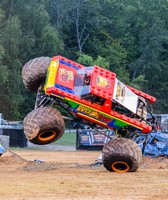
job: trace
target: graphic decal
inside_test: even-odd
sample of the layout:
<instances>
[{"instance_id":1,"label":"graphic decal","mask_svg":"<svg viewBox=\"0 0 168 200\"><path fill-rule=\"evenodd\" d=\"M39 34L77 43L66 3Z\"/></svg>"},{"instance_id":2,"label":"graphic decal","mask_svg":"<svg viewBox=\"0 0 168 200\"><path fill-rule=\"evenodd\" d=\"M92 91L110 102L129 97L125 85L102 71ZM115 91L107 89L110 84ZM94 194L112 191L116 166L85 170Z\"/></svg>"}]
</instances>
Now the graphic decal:
<instances>
[{"instance_id":1,"label":"graphic decal","mask_svg":"<svg viewBox=\"0 0 168 200\"><path fill-rule=\"evenodd\" d=\"M78 112L82 113L94 118L106 123L112 122L111 121L112 119L100 113L99 112L88 108L80 105L77 109Z\"/></svg>"},{"instance_id":2,"label":"graphic decal","mask_svg":"<svg viewBox=\"0 0 168 200\"><path fill-rule=\"evenodd\" d=\"M116 100L118 100L122 102L124 101L125 97L125 90L126 90L124 85L122 85L118 80L117 89L116 96Z\"/></svg>"},{"instance_id":3,"label":"graphic decal","mask_svg":"<svg viewBox=\"0 0 168 200\"><path fill-rule=\"evenodd\" d=\"M110 87L110 83L109 80L99 75L97 77L97 86L104 88L106 88Z\"/></svg>"},{"instance_id":4,"label":"graphic decal","mask_svg":"<svg viewBox=\"0 0 168 200\"><path fill-rule=\"evenodd\" d=\"M70 80L74 80L74 78L73 71L67 71L66 69L62 68L60 68L59 71L59 81L66 82L67 84Z\"/></svg>"},{"instance_id":5,"label":"graphic decal","mask_svg":"<svg viewBox=\"0 0 168 200\"><path fill-rule=\"evenodd\" d=\"M77 109L77 111L82 112L80 113L84 113L88 115L97 119L98 119L99 115L99 112L95 111L83 106L79 106Z\"/></svg>"},{"instance_id":6,"label":"graphic decal","mask_svg":"<svg viewBox=\"0 0 168 200\"><path fill-rule=\"evenodd\" d=\"M113 99L126 108L134 113L136 113L138 100L138 96L134 93L127 87L121 82L117 79L116 79L114 88Z\"/></svg>"}]
</instances>

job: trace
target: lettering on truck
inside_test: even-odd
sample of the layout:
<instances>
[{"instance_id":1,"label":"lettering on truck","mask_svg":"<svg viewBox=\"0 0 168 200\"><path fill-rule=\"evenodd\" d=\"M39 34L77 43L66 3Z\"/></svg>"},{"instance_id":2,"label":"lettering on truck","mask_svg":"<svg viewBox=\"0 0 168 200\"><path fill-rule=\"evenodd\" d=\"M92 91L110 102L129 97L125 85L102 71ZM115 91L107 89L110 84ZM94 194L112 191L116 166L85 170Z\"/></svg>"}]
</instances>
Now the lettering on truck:
<instances>
[{"instance_id":1,"label":"lettering on truck","mask_svg":"<svg viewBox=\"0 0 168 200\"><path fill-rule=\"evenodd\" d=\"M109 118L101 113L100 113L97 111L95 111L83 106L79 106L77 109L77 111L85 114L93 118L97 119L106 123L109 123L111 121L113 120L110 118Z\"/></svg>"}]
</instances>

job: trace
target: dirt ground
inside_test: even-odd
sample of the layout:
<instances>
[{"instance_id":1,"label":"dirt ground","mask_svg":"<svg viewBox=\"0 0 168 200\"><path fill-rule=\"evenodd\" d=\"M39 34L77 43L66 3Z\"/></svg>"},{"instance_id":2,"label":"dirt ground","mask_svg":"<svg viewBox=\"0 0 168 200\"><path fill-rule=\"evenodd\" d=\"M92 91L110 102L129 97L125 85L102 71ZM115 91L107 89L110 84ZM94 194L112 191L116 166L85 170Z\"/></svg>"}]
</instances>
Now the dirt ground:
<instances>
[{"instance_id":1,"label":"dirt ground","mask_svg":"<svg viewBox=\"0 0 168 200\"><path fill-rule=\"evenodd\" d=\"M0 159L0 200L38 200L36 199L45 200L168 200L168 158L157 158L143 157L143 161L141 167L137 172L129 173L115 173L109 172L101 165L92 165L100 154L100 151L74 151L42 150L19 149L5 152Z\"/></svg>"}]
</instances>

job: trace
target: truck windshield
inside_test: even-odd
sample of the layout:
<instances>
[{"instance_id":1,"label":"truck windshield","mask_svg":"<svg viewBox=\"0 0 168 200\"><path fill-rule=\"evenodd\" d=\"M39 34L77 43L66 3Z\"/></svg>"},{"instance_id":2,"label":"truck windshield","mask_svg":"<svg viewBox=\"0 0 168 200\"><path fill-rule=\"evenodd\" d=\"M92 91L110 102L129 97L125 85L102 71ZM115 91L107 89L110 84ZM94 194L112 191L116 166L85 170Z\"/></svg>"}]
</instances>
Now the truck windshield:
<instances>
[{"instance_id":1,"label":"truck windshield","mask_svg":"<svg viewBox=\"0 0 168 200\"><path fill-rule=\"evenodd\" d=\"M75 95L79 96L80 97L81 97L90 93L90 87L92 79L93 67L86 67L88 68L83 68L78 70L76 76L74 84L74 89Z\"/></svg>"}]
</instances>

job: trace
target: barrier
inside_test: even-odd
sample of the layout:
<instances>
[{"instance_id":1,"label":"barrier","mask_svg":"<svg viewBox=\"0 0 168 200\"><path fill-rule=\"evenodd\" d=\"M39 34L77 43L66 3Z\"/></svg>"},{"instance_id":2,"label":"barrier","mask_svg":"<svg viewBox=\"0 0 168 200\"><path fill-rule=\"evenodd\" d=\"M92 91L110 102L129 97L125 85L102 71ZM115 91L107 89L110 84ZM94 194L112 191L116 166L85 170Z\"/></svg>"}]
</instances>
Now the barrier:
<instances>
[{"instance_id":1,"label":"barrier","mask_svg":"<svg viewBox=\"0 0 168 200\"><path fill-rule=\"evenodd\" d=\"M8 136L9 136L9 146L12 147L27 147L27 140L23 131L23 129L17 129L19 128L15 129L14 128L12 129L3 129L3 135Z\"/></svg>"},{"instance_id":2,"label":"barrier","mask_svg":"<svg viewBox=\"0 0 168 200\"><path fill-rule=\"evenodd\" d=\"M84 149L97 150L102 149L105 143L107 143L108 140L109 142L109 138L104 135L101 134L97 131L93 129L78 129L77 128L76 149ZM100 131L109 136L115 135L113 131L101 130Z\"/></svg>"}]
</instances>

